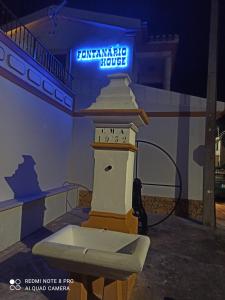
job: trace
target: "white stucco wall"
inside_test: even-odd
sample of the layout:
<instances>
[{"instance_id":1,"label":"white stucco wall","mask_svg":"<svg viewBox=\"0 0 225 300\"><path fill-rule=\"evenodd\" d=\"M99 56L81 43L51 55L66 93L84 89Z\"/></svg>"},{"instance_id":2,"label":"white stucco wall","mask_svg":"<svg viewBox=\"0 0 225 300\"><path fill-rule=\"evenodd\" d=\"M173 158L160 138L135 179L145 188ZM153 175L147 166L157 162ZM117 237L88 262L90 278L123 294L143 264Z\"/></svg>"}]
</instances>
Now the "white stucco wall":
<instances>
[{"instance_id":1,"label":"white stucco wall","mask_svg":"<svg viewBox=\"0 0 225 300\"><path fill-rule=\"evenodd\" d=\"M72 117L10 81L0 76L0 136L1 140L0 155L0 251L5 249L65 213L69 211L77 205L78 191L74 189L66 191L61 188L64 182L71 179L70 175L71 169L73 129L74 123ZM49 191L54 190L54 192L49 193ZM39 195L43 193L43 197Z\"/></svg>"},{"instance_id":2,"label":"white stucco wall","mask_svg":"<svg viewBox=\"0 0 225 300\"><path fill-rule=\"evenodd\" d=\"M74 135L73 145L73 149L70 170L71 168L71 178L73 181L81 184L92 190L93 182L93 176L94 170L93 166L94 158L94 154L91 147L91 143L93 142L94 136L94 127L92 121L87 118L79 117L78 119L77 116L74 120L74 130L73 137Z\"/></svg>"},{"instance_id":3,"label":"white stucco wall","mask_svg":"<svg viewBox=\"0 0 225 300\"><path fill-rule=\"evenodd\" d=\"M203 178L203 160L204 156L203 149L205 137L205 117L150 117L150 124L140 128L137 137L142 140L150 141L158 145L164 149L170 154L180 170L182 178L183 190L183 197L189 199L198 200L202 200ZM194 112L204 112L206 107L206 100L198 97L137 85L132 85L133 92L136 96L136 100L140 108L144 108L146 112L156 111L154 112L177 112L181 111ZM175 168L169 159L161 152L155 148L141 144L138 153L138 175L143 182L152 183L173 184L171 185L179 184L177 177ZM93 151L90 146L94 137L93 125L89 119L79 117L75 119L76 145L74 155L74 167L76 161L79 166L78 168L73 167L75 180L87 185L91 190L93 182ZM164 187L151 187L143 187L143 193L149 195L173 198L176 194L174 188ZM224 110L224 104L218 102L218 111Z\"/></svg>"},{"instance_id":4,"label":"white stucco wall","mask_svg":"<svg viewBox=\"0 0 225 300\"><path fill-rule=\"evenodd\" d=\"M204 158L205 130L205 117L150 117L150 122L148 126L144 127L139 131L138 138L149 141L159 145L171 155L178 167L180 171L182 179L183 198L198 200L202 200L203 186L203 168ZM205 112L206 108L206 99L189 95L137 85L132 85L133 89L140 107L144 108L146 112ZM155 148L142 145L139 154L139 175L143 182L169 184L179 184L179 180L176 177L176 172L174 167L164 154ZM145 187L143 191L144 193L158 196L173 197L175 193L175 189L166 187ZM217 102L217 111L224 111L224 103Z\"/></svg>"},{"instance_id":5,"label":"white stucco wall","mask_svg":"<svg viewBox=\"0 0 225 300\"><path fill-rule=\"evenodd\" d=\"M34 95L0 76L0 135L1 139L0 156L0 201L14 198L14 193L7 183L4 177L9 177L13 175L19 166L24 160L22 155L27 155L31 156L36 164L34 167L37 175L37 179L41 190L45 190L58 187L62 185L64 181L69 179L69 160L71 153L72 134L73 122L72 118L63 112L45 102ZM24 185L24 195L26 195L25 183ZM18 178L18 180L23 180L23 178Z\"/></svg>"}]
</instances>

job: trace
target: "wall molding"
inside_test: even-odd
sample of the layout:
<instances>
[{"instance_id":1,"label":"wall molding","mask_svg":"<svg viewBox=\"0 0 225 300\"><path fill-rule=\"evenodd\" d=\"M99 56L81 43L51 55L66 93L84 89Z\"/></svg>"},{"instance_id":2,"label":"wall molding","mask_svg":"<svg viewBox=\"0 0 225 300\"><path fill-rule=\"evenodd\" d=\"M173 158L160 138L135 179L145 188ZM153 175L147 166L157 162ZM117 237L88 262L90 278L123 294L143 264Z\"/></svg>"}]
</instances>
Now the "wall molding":
<instances>
[{"instance_id":1,"label":"wall molding","mask_svg":"<svg viewBox=\"0 0 225 300\"><path fill-rule=\"evenodd\" d=\"M73 114L75 115L73 116L126 116L139 116L146 125L149 123L149 119L144 109L85 109Z\"/></svg>"},{"instance_id":2,"label":"wall molding","mask_svg":"<svg viewBox=\"0 0 225 300\"><path fill-rule=\"evenodd\" d=\"M112 150L127 151L136 152L138 150L136 146L131 144L113 143L92 143L91 145L94 149L99 150Z\"/></svg>"},{"instance_id":3,"label":"wall molding","mask_svg":"<svg viewBox=\"0 0 225 300\"><path fill-rule=\"evenodd\" d=\"M163 112L159 111L154 111L150 112L146 112L146 114L150 117L206 117L206 112L202 111L167 111Z\"/></svg>"},{"instance_id":4,"label":"wall molding","mask_svg":"<svg viewBox=\"0 0 225 300\"><path fill-rule=\"evenodd\" d=\"M73 92L69 89L61 82L55 78L46 70L24 51L18 47L15 43L1 32L0 33L0 75L10 81L52 105L68 114L72 116L74 108L75 97Z\"/></svg>"},{"instance_id":5,"label":"wall molding","mask_svg":"<svg viewBox=\"0 0 225 300\"><path fill-rule=\"evenodd\" d=\"M153 118L158 118L163 117L163 118L167 117L171 118L178 117L193 117L197 118L202 117L206 117L206 114L208 114L204 111L148 111L150 112L145 112L148 117ZM85 117L85 114L81 111L76 111L78 112L74 112L73 115L75 117ZM225 111L223 112L217 112L217 119L224 116L225 115Z\"/></svg>"},{"instance_id":6,"label":"wall molding","mask_svg":"<svg viewBox=\"0 0 225 300\"><path fill-rule=\"evenodd\" d=\"M0 76L1 76L17 85L36 96L48 103L54 106L60 110L72 116L72 112L68 109L67 108L62 106L56 102L49 96L44 93L38 89L37 89L31 85L27 82L23 81L23 80L12 73L5 69L0 66Z\"/></svg>"}]
</instances>

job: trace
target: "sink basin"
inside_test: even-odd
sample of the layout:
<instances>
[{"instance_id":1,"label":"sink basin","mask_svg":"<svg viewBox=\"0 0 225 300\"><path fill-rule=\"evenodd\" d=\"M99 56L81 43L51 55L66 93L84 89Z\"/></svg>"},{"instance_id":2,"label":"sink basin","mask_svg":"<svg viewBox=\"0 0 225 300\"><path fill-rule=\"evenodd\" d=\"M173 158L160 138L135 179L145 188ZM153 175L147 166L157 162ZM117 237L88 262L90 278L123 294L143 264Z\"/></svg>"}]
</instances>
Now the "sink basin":
<instances>
[{"instance_id":1,"label":"sink basin","mask_svg":"<svg viewBox=\"0 0 225 300\"><path fill-rule=\"evenodd\" d=\"M69 272L108 278L108 279L123 280L127 278L133 273L137 273L141 271L143 267L150 243L150 239L148 237L135 234L131 234L112 231L101 229L90 228L73 225L69 225L34 245L32 250L32 254L44 257L49 264L53 267L62 269Z\"/></svg>"}]
</instances>

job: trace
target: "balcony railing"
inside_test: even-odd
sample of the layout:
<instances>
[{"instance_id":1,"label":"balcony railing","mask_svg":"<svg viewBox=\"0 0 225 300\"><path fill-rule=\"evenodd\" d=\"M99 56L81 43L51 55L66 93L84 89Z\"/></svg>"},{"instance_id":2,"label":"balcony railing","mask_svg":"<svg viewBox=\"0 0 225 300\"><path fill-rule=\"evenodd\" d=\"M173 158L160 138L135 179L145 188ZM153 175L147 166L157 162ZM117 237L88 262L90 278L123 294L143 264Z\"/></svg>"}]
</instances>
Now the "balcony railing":
<instances>
[{"instance_id":1,"label":"balcony railing","mask_svg":"<svg viewBox=\"0 0 225 300\"><path fill-rule=\"evenodd\" d=\"M42 44L20 21L8 7L0 0L0 30L7 36L14 41L17 45L31 56L34 60L40 64L53 75L67 86L71 88L73 77L66 69L64 65L44 46Z\"/></svg>"}]
</instances>

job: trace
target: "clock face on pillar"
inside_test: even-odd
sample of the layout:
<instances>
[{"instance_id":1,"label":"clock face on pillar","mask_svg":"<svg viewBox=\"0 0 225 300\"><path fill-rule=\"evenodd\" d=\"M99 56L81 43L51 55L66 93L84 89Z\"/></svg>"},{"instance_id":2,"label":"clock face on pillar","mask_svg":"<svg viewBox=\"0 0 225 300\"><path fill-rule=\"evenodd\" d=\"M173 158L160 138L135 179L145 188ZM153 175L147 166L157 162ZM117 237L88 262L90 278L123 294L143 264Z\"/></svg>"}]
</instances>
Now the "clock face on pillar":
<instances>
[{"instance_id":1,"label":"clock face on pillar","mask_svg":"<svg viewBox=\"0 0 225 300\"><path fill-rule=\"evenodd\" d=\"M130 137L131 129L129 128L96 128L95 135L95 142L98 143L130 143Z\"/></svg>"}]
</instances>

